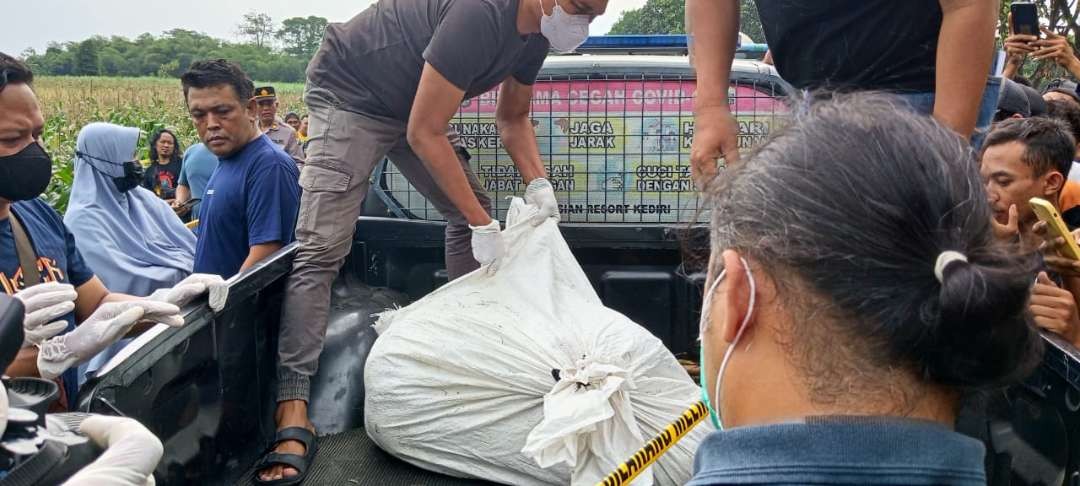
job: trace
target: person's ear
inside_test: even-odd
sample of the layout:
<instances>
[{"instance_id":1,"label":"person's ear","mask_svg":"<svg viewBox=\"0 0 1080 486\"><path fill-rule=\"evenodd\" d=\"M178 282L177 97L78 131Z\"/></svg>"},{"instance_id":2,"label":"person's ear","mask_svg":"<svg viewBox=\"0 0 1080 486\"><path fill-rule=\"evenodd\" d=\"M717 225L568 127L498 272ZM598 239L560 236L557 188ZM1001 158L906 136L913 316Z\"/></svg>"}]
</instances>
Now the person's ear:
<instances>
[{"instance_id":1,"label":"person's ear","mask_svg":"<svg viewBox=\"0 0 1080 486\"><path fill-rule=\"evenodd\" d=\"M253 120L257 117L258 109L258 104L254 97L253 97L248 100L246 106L247 116Z\"/></svg>"},{"instance_id":2,"label":"person's ear","mask_svg":"<svg viewBox=\"0 0 1080 486\"><path fill-rule=\"evenodd\" d=\"M712 314L716 315L722 315L722 337L728 343L733 343L748 313L752 311L750 305L751 289L746 267L743 260L738 252L734 250L725 250L721 256L724 263L725 279L717 290L718 296L714 296L714 305L720 304L724 306L724 312ZM753 325L753 319L745 324L749 326Z\"/></svg>"},{"instance_id":3,"label":"person's ear","mask_svg":"<svg viewBox=\"0 0 1080 486\"><path fill-rule=\"evenodd\" d=\"M1059 171L1050 171L1044 178L1044 194L1051 199L1062 190L1066 179Z\"/></svg>"}]
</instances>

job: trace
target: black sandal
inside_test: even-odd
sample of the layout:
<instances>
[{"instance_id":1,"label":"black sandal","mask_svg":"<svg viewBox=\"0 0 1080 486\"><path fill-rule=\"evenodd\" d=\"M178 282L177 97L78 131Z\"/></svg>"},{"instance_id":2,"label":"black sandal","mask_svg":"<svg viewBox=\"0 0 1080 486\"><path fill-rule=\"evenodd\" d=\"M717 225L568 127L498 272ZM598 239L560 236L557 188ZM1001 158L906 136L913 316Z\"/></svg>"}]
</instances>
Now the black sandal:
<instances>
[{"instance_id":1,"label":"black sandal","mask_svg":"<svg viewBox=\"0 0 1080 486\"><path fill-rule=\"evenodd\" d=\"M307 475L317 449L317 445L314 433L305 427L287 427L277 432L274 441L267 449L262 458L256 466L254 476L255 484L267 486L284 486L301 484ZM260 473L270 467L279 464L294 468L299 473L295 476L266 481L260 480ZM278 453L273 450L279 443L291 440L303 443L306 452L303 456L290 453Z\"/></svg>"}]
</instances>

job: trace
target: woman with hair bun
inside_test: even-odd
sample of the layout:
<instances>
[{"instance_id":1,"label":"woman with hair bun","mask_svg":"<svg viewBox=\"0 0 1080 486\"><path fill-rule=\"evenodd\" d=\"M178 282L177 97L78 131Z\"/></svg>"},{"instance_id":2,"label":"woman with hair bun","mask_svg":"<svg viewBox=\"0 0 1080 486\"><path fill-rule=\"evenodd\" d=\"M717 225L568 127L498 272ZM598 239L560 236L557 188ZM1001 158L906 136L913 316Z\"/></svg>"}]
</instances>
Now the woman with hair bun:
<instances>
[{"instance_id":1,"label":"woman with hair bun","mask_svg":"<svg viewBox=\"0 0 1080 486\"><path fill-rule=\"evenodd\" d=\"M986 484L983 443L953 431L961 398L969 392L1018 382L1039 363L1043 343L1025 312L1035 267L1034 262L997 245L991 230L991 213L970 144L931 118L911 113L902 103L880 94L836 95L797 113L789 126L747 160L729 167L710 187L712 256L701 323L703 389L719 431L709 436L697 452L693 485L736 484Z\"/></svg>"}]
</instances>

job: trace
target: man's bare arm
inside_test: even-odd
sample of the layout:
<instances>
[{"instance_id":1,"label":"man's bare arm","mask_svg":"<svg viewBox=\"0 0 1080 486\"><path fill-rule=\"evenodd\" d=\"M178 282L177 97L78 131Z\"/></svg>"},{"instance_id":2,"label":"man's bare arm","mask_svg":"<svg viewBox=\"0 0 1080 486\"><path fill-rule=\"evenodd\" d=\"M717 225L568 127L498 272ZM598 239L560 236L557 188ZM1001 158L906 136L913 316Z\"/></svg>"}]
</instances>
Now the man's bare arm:
<instances>
[{"instance_id":1,"label":"man's bare arm","mask_svg":"<svg viewBox=\"0 0 1080 486\"><path fill-rule=\"evenodd\" d=\"M280 242L270 242L251 246L249 250L249 254L242 264L240 271L243 271L252 266L283 247L284 245Z\"/></svg>"},{"instance_id":2,"label":"man's bare arm","mask_svg":"<svg viewBox=\"0 0 1080 486\"><path fill-rule=\"evenodd\" d=\"M500 90L496 112L496 119L500 136L506 149L522 176L526 184L537 178L546 177L546 171L540 156L534 129L529 117L533 86L522 84L512 77L502 83Z\"/></svg>"},{"instance_id":3,"label":"man's bare arm","mask_svg":"<svg viewBox=\"0 0 1080 486\"><path fill-rule=\"evenodd\" d=\"M430 64L425 64L412 108L406 136L411 147L423 162L439 186L471 226L486 226L493 220L477 199L454 150L445 135L450 120L458 110L465 93L448 80Z\"/></svg>"},{"instance_id":4,"label":"man's bare arm","mask_svg":"<svg viewBox=\"0 0 1080 486\"><path fill-rule=\"evenodd\" d=\"M943 16L937 49L934 117L963 136L970 137L975 128L979 110L993 58L995 31L999 2L995 0L940 0Z\"/></svg>"},{"instance_id":5,"label":"man's bare arm","mask_svg":"<svg viewBox=\"0 0 1080 486\"><path fill-rule=\"evenodd\" d=\"M739 4L734 0L687 0L686 5L687 29L690 35L691 57L697 80L695 109L715 106L728 107L728 90L731 68L734 58L737 42L739 23Z\"/></svg>"},{"instance_id":6,"label":"man's bare arm","mask_svg":"<svg viewBox=\"0 0 1080 486\"><path fill-rule=\"evenodd\" d=\"M730 83L730 73L735 52L738 33L739 5L735 0L686 0L687 29L690 34L692 64L696 72L695 129L691 158L694 178L701 188L717 175L716 158L723 157L728 164L738 162L737 126L730 110L727 94Z\"/></svg>"},{"instance_id":7,"label":"man's bare arm","mask_svg":"<svg viewBox=\"0 0 1080 486\"><path fill-rule=\"evenodd\" d=\"M190 188L186 185L180 184L177 185L175 202L176 205L180 205L186 202L191 199L191 193Z\"/></svg>"}]
</instances>

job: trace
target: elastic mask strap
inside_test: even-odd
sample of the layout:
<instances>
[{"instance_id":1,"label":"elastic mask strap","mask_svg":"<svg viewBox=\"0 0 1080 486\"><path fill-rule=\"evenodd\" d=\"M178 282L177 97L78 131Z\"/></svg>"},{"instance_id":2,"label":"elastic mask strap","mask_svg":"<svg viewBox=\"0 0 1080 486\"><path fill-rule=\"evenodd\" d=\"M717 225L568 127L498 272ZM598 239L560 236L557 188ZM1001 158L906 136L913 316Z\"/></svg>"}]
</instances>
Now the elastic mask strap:
<instances>
[{"instance_id":1,"label":"elastic mask strap","mask_svg":"<svg viewBox=\"0 0 1080 486\"><path fill-rule=\"evenodd\" d=\"M116 162L91 155L84 152L76 151L76 156L82 158L86 159L87 164L95 171L107 177L114 179L122 179L128 176L128 173L125 167L129 162L138 165L137 161ZM96 166L91 160L119 166L125 169L121 176L114 176Z\"/></svg>"},{"instance_id":2,"label":"elastic mask strap","mask_svg":"<svg viewBox=\"0 0 1080 486\"><path fill-rule=\"evenodd\" d=\"M740 257L742 263L749 282L750 294L748 301L749 309L743 319L734 339L726 351L719 367L713 397L719 398L723 376L730 359L746 330L754 312L756 301L756 282L746 258ZM716 289L726 274L726 267L709 288L709 292L704 299L705 307L702 312L702 322L699 327L699 341L704 330L708 328L712 297ZM720 431L724 429L717 406L713 406L710 397L706 395L706 400L711 412L716 419L714 423ZM703 358L700 368L705 369Z\"/></svg>"},{"instance_id":3,"label":"elastic mask strap","mask_svg":"<svg viewBox=\"0 0 1080 486\"><path fill-rule=\"evenodd\" d=\"M90 154L76 150L76 154L78 157L90 159L107 163L114 165L122 166L127 162L116 162L106 159L94 156Z\"/></svg>"}]
</instances>

